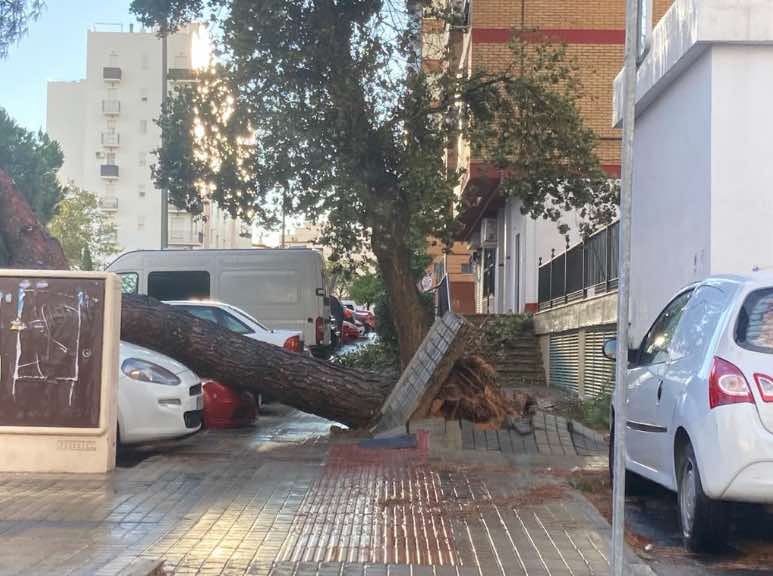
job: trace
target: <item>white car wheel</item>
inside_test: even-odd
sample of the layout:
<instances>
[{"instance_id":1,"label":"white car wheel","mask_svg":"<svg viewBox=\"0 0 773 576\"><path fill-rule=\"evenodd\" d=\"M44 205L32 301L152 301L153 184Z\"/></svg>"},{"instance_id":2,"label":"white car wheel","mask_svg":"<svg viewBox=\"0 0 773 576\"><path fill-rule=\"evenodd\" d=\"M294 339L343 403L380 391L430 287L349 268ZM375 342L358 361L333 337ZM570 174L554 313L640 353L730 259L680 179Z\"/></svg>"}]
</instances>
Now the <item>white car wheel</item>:
<instances>
[{"instance_id":1,"label":"white car wheel","mask_svg":"<svg viewBox=\"0 0 773 576\"><path fill-rule=\"evenodd\" d=\"M728 530L727 513L727 505L720 501L710 499L703 491L699 470L693 447L686 439L678 453L677 467L678 475L677 480L679 513L683 539L686 547L693 552L707 552L716 553L723 549Z\"/></svg>"}]
</instances>

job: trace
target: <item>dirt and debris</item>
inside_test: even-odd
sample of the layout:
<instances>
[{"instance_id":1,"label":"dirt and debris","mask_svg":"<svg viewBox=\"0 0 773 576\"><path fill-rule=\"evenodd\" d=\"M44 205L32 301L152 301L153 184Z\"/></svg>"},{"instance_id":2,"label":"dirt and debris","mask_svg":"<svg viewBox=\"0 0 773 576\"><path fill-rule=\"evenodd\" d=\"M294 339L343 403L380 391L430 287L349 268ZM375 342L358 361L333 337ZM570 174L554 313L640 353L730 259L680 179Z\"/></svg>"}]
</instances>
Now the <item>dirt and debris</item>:
<instances>
[{"instance_id":1,"label":"dirt and debris","mask_svg":"<svg viewBox=\"0 0 773 576\"><path fill-rule=\"evenodd\" d=\"M534 400L529 394L518 392L507 394L497 385L495 369L478 355L465 355L457 360L451 373L441 386L430 406L430 417L443 417L450 420L465 419L476 423L481 427L496 429L502 428L509 417L521 418L528 415L534 406Z\"/></svg>"}]
</instances>

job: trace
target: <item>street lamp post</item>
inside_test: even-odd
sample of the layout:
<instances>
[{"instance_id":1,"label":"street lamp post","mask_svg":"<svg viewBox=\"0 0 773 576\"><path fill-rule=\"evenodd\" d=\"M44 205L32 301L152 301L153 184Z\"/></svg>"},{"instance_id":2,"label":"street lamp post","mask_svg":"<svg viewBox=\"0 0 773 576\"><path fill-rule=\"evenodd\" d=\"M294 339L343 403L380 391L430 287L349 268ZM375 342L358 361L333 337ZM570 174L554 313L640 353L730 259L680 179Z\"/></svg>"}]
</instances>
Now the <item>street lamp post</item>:
<instances>
[{"instance_id":1,"label":"street lamp post","mask_svg":"<svg viewBox=\"0 0 773 576\"><path fill-rule=\"evenodd\" d=\"M611 552L611 575L616 576L625 576L624 519L625 495L625 434L627 413L626 398L626 380L628 361L631 231L633 156L638 51L639 45L638 33L640 29L639 16L640 0L627 0L626 17L625 52L623 82L623 110L622 177L620 204L618 293L616 370L614 403L613 512Z\"/></svg>"},{"instance_id":2,"label":"street lamp post","mask_svg":"<svg viewBox=\"0 0 773 576\"><path fill-rule=\"evenodd\" d=\"M161 82L162 86L161 105L162 115L166 109L167 93L167 54L168 50L167 46L168 30L166 22L162 24L161 35L162 63ZM160 245L162 250L168 248L168 192L166 188L161 188L161 241ZM162 124L162 132L161 137L163 146L164 140L164 129Z\"/></svg>"}]
</instances>

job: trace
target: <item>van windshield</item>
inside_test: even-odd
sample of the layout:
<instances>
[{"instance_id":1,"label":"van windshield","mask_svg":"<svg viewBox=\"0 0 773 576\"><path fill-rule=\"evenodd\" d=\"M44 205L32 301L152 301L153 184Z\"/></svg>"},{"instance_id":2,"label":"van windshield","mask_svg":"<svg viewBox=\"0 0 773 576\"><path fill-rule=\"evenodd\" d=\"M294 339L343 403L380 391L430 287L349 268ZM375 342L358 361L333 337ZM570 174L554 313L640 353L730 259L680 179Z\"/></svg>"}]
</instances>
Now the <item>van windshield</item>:
<instances>
[{"instance_id":1,"label":"van windshield","mask_svg":"<svg viewBox=\"0 0 773 576\"><path fill-rule=\"evenodd\" d=\"M773 288L766 288L752 292L748 295L739 313L735 337L738 344L745 348L762 353L773 354Z\"/></svg>"}]
</instances>

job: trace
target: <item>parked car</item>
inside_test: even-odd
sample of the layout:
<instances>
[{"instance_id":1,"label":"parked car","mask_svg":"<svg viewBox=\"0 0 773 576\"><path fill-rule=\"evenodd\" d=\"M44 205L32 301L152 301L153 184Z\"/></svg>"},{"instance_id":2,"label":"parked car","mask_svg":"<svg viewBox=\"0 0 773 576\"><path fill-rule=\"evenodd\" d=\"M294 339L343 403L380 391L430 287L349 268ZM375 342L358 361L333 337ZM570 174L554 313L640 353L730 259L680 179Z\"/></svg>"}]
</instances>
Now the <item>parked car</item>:
<instances>
[{"instance_id":1,"label":"parked car","mask_svg":"<svg viewBox=\"0 0 773 576\"><path fill-rule=\"evenodd\" d=\"M200 301L192 300L183 301L167 301L166 303L186 311L199 318L213 322L229 330L253 339L276 345L293 352L304 352L303 332L295 330L272 330L244 311L227 303L205 300Z\"/></svg>"},{"instance_id":2,"label":"parked car","mask_svg":"<svg viewBox=\"0 0 773 576\"><path fill-rule=\"evenodd\" d=\"M342 343L348 343L358 339L364 337L365 331L362 325L358 326L353 323L348 321L344 321L342 329Z\"/></svg>"},{"instance_id":3,"label":"parked car","mask_svg":"<svg viewBox=\"0 0 773 576\"><path fill-rule=\"evenodd\" d=\"M354 300L342 300L341 303L344 308L345 319L351 322L361 324L367 332L375 330L376 326L375 316L371 311L358 305Z\"/></svg>"},{"instance_id":4,"label":"parked car","mask_svg":"<svg viewBox=\"0 0 773 576\"><path fill-rule=\"evenodd\" d=\"M312 249L247 249L203 250L148 250L129 252L118 257L107 269L120 275L123 293L146 294L163 301L168 300L213 299L238 307L272 329L283 329L303 332L303 341L315 354L324 355L329 353L330 338L329 323L330 313L322 254Z\"/></svg>"},{"instance_id":5,"label":"parked car","mask_svg":"<svg viewBox=\"0 0 773 576\"><path fill-rule=\"evenodd\" d=\"M182 437L198 431L201 427L203 406L202 385L198 376L182 364L160 353L125 342L121 342L118 372L118 443L126 445Z\"/></svg>"},{"instance_id":6,"label":"parked car","mask_svg":"<svg viewBox=\"0 0 773 576\"><path fill-rule=\"evenodd\" d=\"M773 504L773 275L760 273L749 276L712 277L681 290L664 308L637 348L629 351L627 379L627 401L625 466L627 471L640 475L676 492L683 537L687 547L693 550L718 550L728 528L726 516L729 501ZM614 358L615 340L605 342L604 353Z\"/></svg>"},{"instance_id":7,"label":"parked car","mask_svg":"<svg viewBox=\"0 0 773 576\"><path fill-rule=\"evenodd\" d=\"M248 391L239 391L212 380L203 382L204 394L204 402L203 423L205 428L234 428L252 425L256 421L258 413L258 403L254 395Z\"/></svg>"}]
</instances>

